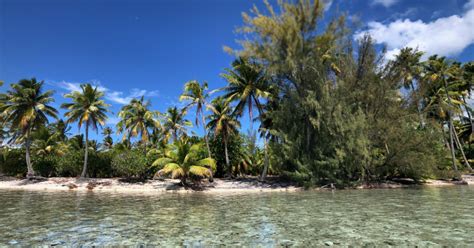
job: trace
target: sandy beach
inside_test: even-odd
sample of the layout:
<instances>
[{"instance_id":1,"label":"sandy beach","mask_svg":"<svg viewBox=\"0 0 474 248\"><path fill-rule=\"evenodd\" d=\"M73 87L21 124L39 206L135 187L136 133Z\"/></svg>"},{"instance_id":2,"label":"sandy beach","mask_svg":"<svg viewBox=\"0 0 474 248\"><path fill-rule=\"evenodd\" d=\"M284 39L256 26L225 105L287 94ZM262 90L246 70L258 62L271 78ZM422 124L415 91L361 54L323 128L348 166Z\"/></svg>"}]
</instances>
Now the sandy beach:
<instances>
[{"instance_id":1,"label":"sandy beach","mask_svg":"<svg viewBox=\"0 0 474 248\"><path fill-rule=\"evenodd\" d=\"M297 191L303 189L287 183L275 182L262 183L255 179L246 179L234 180L216 179L211 183L206 180L201 183L198 187L183 187L179 184L179 180L172 179L158 180L148 180L145 182L127 182L118 178L105 178L101 179L95 178L88 178L84 179L60 177L52 178L46 178L43 180L36 180L18 179L10 177L3 177L0 181L0 189L21 190L48 191L87 191L100 192L123 193L144 193L149 194L172 193L187 193L194 192L217 193L246 193L269 192L284 192Z\"/></svg>"},{"instance_id":2,"label":"sandy beach","mask_svg":"<svg viewBox=\"0 0 474 248\"><path fill-rule=\"evenodd\" d=\"M216 179L211 183L206 180L201 183L198 187L183 187L179 185L179 180L170 179L160 180L149 180L145 182L128 182L118 178L88 178L84 179L63 177L47 178L40 180L35 180L19 179L12 177L0 177L0 189L15 190L50 191L70 191L124 193L136 193L151 194L174 193L190 193L194 192L215 193L247 193L270 192L292 192L304 190L303 188L287 183L271 180L265 183L260 182L255 178L247 178L234 180ZM463 175L463 181L431 180L427 180L422 186L445 186L474 185L474 175ZM414 185L393 182L387 182L383 183L374 183L357 187L357 189L397 188L410 187ZM330 189L330 187L315 188L318 189Z\"/></svg>"}]
</instances>

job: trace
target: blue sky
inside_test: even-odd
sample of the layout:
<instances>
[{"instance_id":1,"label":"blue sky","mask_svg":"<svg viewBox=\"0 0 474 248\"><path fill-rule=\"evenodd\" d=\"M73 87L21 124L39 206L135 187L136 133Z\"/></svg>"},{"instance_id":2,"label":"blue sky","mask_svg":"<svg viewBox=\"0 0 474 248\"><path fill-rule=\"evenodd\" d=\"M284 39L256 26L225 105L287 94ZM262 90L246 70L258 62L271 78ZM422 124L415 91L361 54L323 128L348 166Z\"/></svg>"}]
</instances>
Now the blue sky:
<instances>
[{"instance_id":1,"label":"blue sky","mask_svg":"<svg viewBox=\"0 0 474 248\"><path fill-rule=\"evenodd\" d=\"M153 108L163 112L170 106L176 105L184 83L189 80L207 81L212 89L224 86L225 82L219 75L234 59L222 50L224 44L237 49L235 28L242 25L241 13L250 9L252 5L263 6L261 0L116 0L0 0L0 77L7 85L22 78L34 77L47 82L46 88L56 90L56 107L65 101L61 96L83 82L92 82L105 89L107 102L112 105L112 113L108 125L114 126L116 114L122 105L132 98L144 95L152 101ZM325 0L329 4L325 13L328 18L343 12L349 15L350 19L358 22L354 37L366 32L372 33L379 42L387 45L390 57L397 53L397 49L408 45L422 48L430 54L437 53L466 62L474 59L474 0ZM248 121L244 116L243 129L247 129ZM75 127L72 134L78 133ZM195 118L190 114L189 119Z\"/></svg>"}]
</instances>

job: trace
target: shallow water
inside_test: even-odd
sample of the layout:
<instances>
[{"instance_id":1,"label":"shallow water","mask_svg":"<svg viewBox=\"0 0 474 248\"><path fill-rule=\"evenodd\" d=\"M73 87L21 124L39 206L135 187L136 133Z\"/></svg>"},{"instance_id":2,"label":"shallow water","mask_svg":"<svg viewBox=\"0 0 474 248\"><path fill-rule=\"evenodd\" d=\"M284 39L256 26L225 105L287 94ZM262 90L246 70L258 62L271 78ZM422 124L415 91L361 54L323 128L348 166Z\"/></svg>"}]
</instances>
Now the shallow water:
<instances>
[{"instance_id":1,"label":"shallow water","mask_svg":"<svg viewBox=\"0 0 474 248\"><path fill-rule=\"evenodd\" d=\"M352 190L329 192L270 193L221 195L197 193L189 194L169 194L153 196L63 192L0 191L0 245L63 245L71 246L87 245L147 245L200 247L224 244L232 246L262 246L266 247L285 246L354 245L385 246L389 245L400 246L412 245L427 246L469 246L474 244L474 186L379 190Z\"/></svg>"}]
</instances>

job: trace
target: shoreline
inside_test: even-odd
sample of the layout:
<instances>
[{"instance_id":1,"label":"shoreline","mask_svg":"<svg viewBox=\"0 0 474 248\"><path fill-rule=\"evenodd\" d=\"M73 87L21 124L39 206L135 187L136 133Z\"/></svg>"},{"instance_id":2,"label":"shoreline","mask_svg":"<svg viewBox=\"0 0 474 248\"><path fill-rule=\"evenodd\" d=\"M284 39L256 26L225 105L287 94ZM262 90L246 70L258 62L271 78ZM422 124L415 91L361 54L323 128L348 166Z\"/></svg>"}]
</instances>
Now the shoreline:
<instances>
[{"instance_id":1,"label":"shoreline","mask_svg":"<svg viewBox=\"0 0 474 248\"><path fill-rule=\"evenodd\" d=\"M186 194L191 193L222 194L280 192L292 192L305 191L304 188L289 183L274 181L272 180L265 183L260 182L255 178L247 178L231 180L223 179L214 179L214 183L205 182L201 183L198 188L194 187L183 187L179 185L179 180L175 179L155 180L149 180L145 182L126 182L119 178L88 178L84 179L61 177L46 178L43 180L35 180L19 179L11 177L0 177L0 190L48 191L79 192L111 193L128 194L165 194L182 193ZM425 186L432 187L438 187L468 185L474 185L474 175L463 175L463 181L433 180L427 180L421 184L405 184L391 181L387 182L366 184L346 189L388 189L421 187ZM309 190L331 190L330 187L309 188Z\"/></svg>"}]
</instances>

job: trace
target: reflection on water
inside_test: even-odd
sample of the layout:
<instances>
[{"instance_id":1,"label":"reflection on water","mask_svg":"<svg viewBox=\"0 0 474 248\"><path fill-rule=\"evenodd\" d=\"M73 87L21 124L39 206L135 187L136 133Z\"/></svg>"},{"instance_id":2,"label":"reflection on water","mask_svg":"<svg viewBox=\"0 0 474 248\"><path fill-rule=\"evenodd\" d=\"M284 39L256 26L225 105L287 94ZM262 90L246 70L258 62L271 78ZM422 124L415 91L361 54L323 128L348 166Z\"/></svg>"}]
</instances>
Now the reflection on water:
<instances>
[{"instance_id":1,"label":"reflection on water","mask_svg":"<svg viewBox=\"0 0 474 248\"><path fill-rule=\"evenodd\" d=\"M421 246L442 245L468 246L474 244L474 187L459 187L380 190L353 190L329 192L273 193L231 195L191 194L167 194L158 196L101 194L69 192L50 192L0 191L0 245L29 245L33 244L52 245L124 245L211 246L219 244L234 246L280 246L341 245L392 245L401 246L417 244Z\"/></svg>"}]
</instances>

